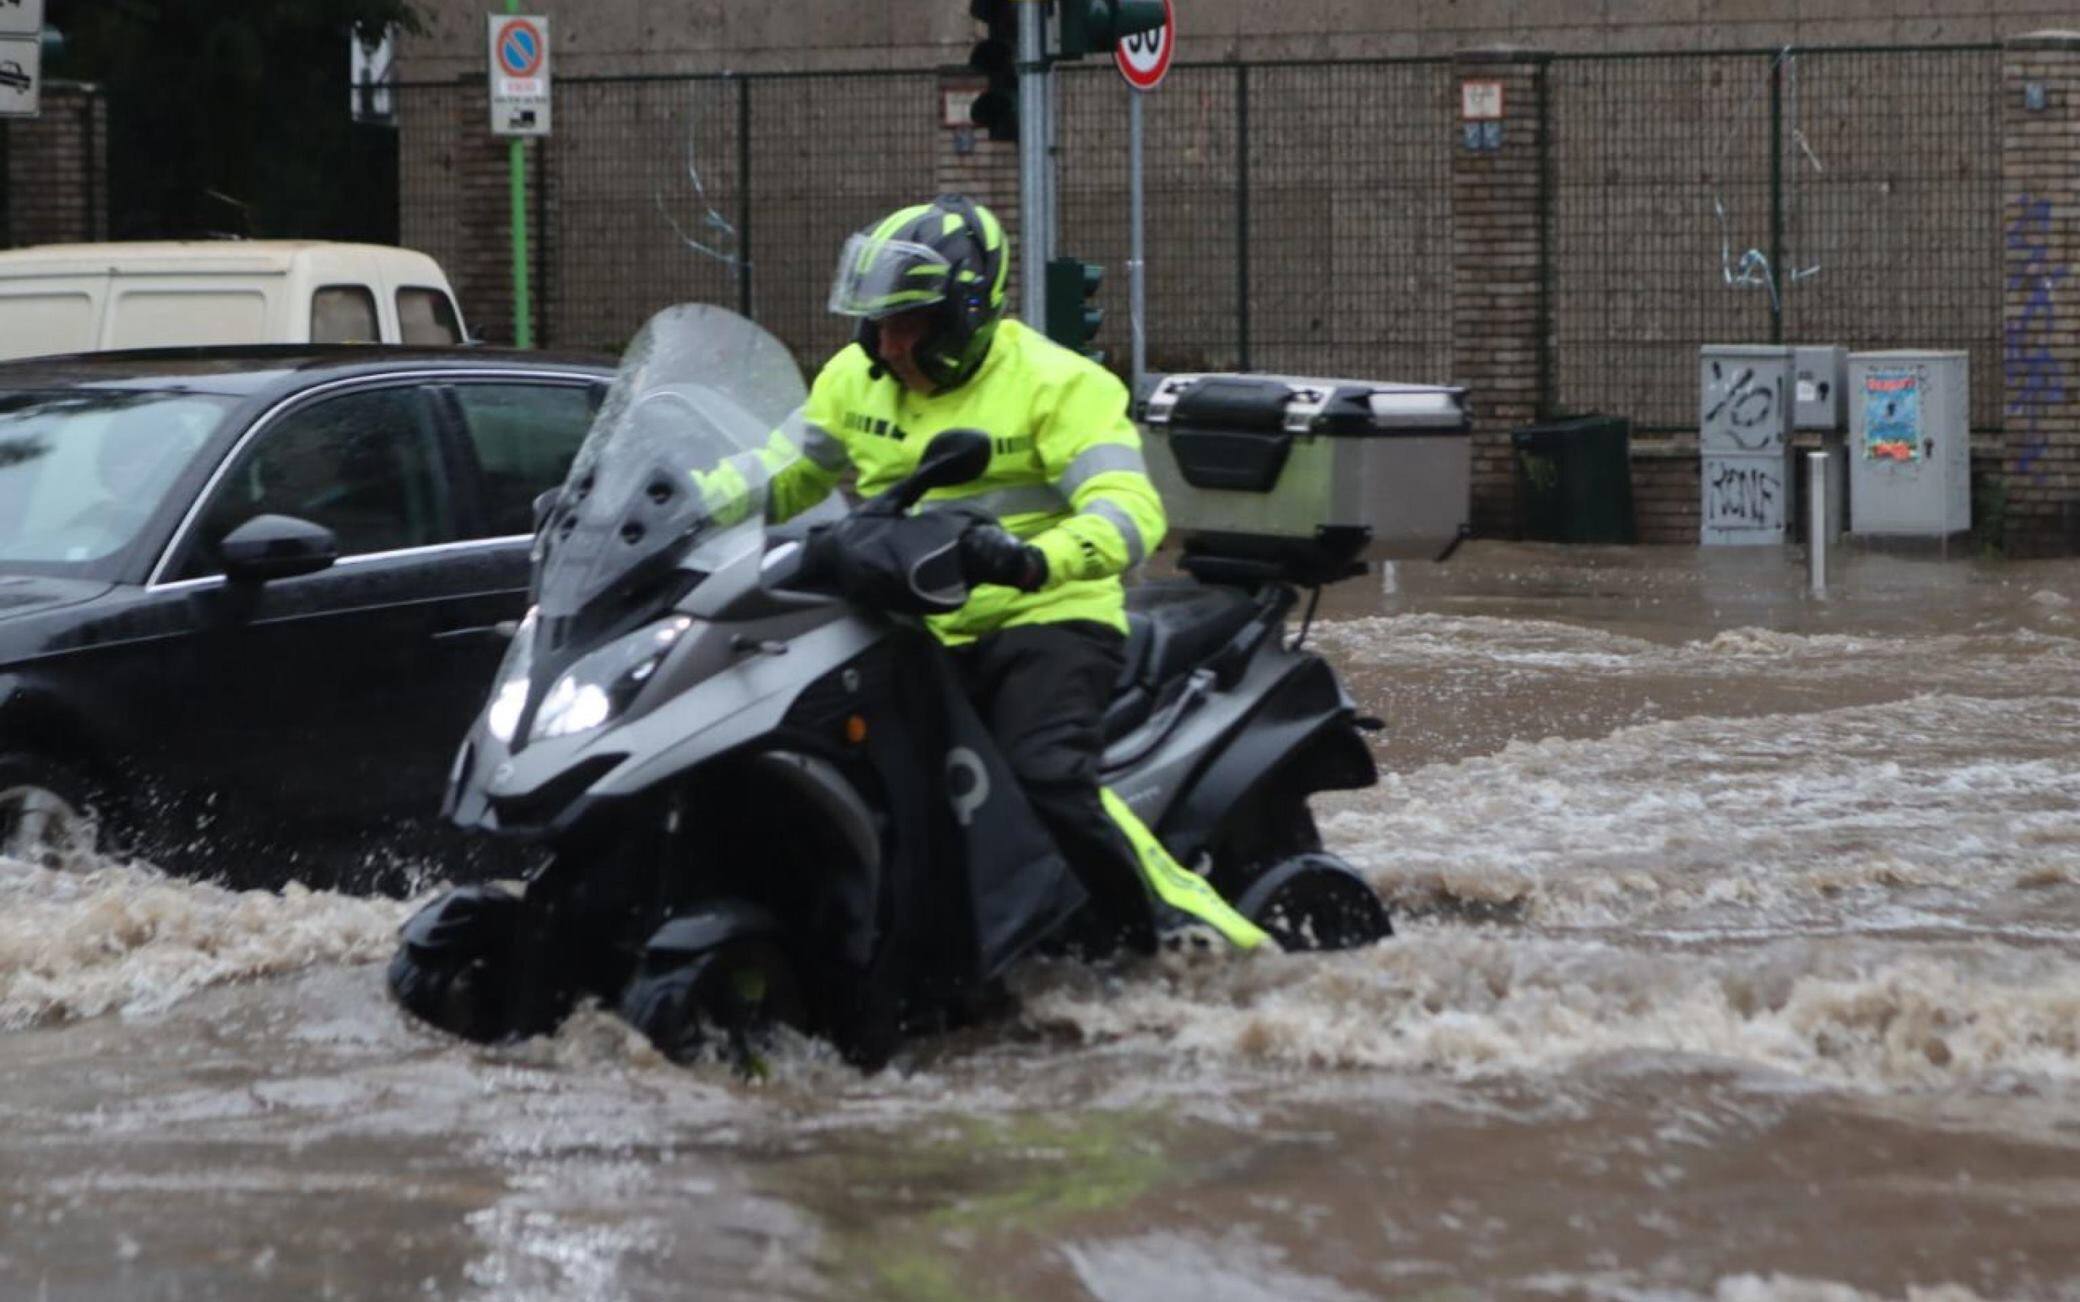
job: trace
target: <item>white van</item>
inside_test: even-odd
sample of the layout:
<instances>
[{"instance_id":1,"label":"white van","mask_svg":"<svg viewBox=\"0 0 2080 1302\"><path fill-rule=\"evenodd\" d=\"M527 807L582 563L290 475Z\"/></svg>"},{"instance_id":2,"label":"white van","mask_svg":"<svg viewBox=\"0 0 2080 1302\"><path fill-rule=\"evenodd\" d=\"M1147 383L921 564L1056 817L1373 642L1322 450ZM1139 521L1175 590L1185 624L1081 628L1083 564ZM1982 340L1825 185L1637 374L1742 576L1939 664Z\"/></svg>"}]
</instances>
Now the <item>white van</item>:
<instances>
[{"instance_id":1,"label":"white van","mask_svg":"<svg viewBox=\"0 0 2080 1302\"><path fill-rule=\"evenodd\" d=\"M424 254L392 247L334 242L273 240L149 242L45 245L0 252L0 359L63 353L166 346L352 342L455 344L467 338L452 290L439 265Z\"/></svg>"}]
</instances>

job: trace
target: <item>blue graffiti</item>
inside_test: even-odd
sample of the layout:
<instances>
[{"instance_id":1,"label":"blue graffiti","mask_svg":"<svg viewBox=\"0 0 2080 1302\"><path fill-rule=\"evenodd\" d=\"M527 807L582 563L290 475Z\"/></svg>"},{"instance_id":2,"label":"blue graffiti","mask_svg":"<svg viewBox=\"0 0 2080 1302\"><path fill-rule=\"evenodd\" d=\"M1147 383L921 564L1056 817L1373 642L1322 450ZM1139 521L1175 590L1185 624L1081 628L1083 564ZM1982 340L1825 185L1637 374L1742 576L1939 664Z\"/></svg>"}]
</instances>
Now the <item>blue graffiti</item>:
<instances>
[{"instance_id":1,"label":"blue graffiti","mask_svg":"<svg viewBox=\"0 0 2080 1302\"><path fill-rule=\"evenodd\" d=\"M2049 265L2049 237L2052 231L2051 201L2024 195L2019 216L2007 229L2005 243L2012 260L2020 254L2020 267L2008 274L2007 293L2027 288L2030 294L2021 313L2006 324L2004 331L2004 379L2007 392L2006 411L2023 418L2024 435L2016 472L2042 478L2040 462L2048 448L2048 435L2041 426L2048 409L2066 399L2064 366L2043 341L2059 328L2053 289L2070 275L2070 267Z\"/></svg>"}]
</instances>

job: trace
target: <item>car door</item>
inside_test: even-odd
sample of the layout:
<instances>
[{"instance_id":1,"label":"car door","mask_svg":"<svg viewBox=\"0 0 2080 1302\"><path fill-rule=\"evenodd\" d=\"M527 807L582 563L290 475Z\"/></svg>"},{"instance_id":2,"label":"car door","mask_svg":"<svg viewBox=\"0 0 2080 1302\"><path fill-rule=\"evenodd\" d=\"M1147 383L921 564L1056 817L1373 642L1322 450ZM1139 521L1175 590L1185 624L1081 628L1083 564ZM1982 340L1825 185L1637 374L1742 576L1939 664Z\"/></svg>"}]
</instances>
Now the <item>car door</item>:
<instances>
[{"instance_id":1,"label":"car door","mask_svg":"<svg viewBox=\"0 0 2080 1302\"><path fill-rule=\"evenodd\" d=\"M318 396L266 419L215 479L172 559L174 585L186 587L196 633L178 653L174 740L192 782L219 791L236 810L291 820L377 820L436 812L449 758L482 691L476 656L457 653L456 645L482 639L455 610L477 593L501 583L501 566L461 535L455 480L444 452L437 404L428 388L401 378ZM225 580L213 545L232 529L258 514L288 515L324 525L339 541L338 563L317 573L259 584Z\"/></svg>"}]
</instances>

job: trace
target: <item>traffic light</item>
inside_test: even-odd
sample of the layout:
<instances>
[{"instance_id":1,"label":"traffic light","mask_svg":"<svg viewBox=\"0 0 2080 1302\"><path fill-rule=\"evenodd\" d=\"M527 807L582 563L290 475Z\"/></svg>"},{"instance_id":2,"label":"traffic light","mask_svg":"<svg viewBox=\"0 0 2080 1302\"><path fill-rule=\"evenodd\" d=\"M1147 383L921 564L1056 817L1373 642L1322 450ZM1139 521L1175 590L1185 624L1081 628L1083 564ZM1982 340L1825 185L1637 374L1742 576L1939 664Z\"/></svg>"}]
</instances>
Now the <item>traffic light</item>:
<instances>
[{"instance_id":1,"label":"traffic light","mask_svg":"<svg viewBox=\"0 0 2080 1302\"><path fill-rule=\"evenodd\" d=\"M1163 0L1058 0L1060 56L1066 59L1093 53L1107 53L1121 40L1136 34L1161 29L1165 24L1166 12Z\"/></svg>"},{"instance_id":2,"label":"traffic light","mask_svg":"<svg viewBox=\"0 0 2080 1302\"><path fill-rule=\"evenodd\" d=\"M1056 343L1102 361L1104 355L1088 346L1102 326L1105 311L1092 300L1103 282L1103 267L1071 258L1058 258L1046 263L1046 334Z\"/></svg>"},{"instance_id":3,"label":"traffic light","mask_svg":"<svg viewBox=\"0 0 2080 1302\"><path fill-rule=\"evenodd\" d=\"M973 47L968 66L987 76L988 88L974 99L970 112L971 122L985 130L990 141L1015 141L1019 139L1017 48L1018 44L1018 20L1015 0L970 0L970 15L987 26L987 36Z\"/></svg>"}]
</instances>

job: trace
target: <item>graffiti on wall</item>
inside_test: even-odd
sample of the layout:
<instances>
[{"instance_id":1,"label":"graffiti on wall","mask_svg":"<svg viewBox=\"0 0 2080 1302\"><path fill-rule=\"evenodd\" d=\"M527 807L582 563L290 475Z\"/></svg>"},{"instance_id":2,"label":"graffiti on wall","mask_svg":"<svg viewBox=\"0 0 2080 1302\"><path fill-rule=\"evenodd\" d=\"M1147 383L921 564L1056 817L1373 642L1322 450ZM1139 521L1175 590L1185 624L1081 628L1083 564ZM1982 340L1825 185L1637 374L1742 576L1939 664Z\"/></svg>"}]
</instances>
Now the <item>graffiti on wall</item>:
<instances>
[{"instance_id":1,"label":"graffiti on wall","mask_svg":"<svg viewBox=\"0 0 2080 1302\"><path fill-rule=\"evenodd\" d=\"M1781 531L1784 525L1784 488L1782 463L1773 459L1747 458L1712 459L1706 463L1703 523L1707 531L1757 530Z\"/></svg>"},{"instance_id":2,"label":"graffiti on wall","mask_svg":"<svg viewBox=\"0 0 2080 1302\"><path fill-rule=\"evenodd\" d=\"M1799 182L1808 167L1816 174L1826 171L1801 125L1797 53L1787 45L1774 57L1764 77L1758 80L1744 106L1731 116L1734 124L1723 141L1712 172L1724 176L1727 156L1745 132L1772 121L1764 106L1773 81L1778 85L1788 143L1797 151L1786 176L1781 210L1775 216L1781 229L1797 230L1796 216L1800 205ZM1819 262L1800 267L1795 262L1781 278L1769 255L1758 247L1749 247L1736 258L1733 251L1735 240L1724 194L1716 191L1711 199L1721 238L1721 272L1724 282L1732 288L1764 288L1767 292L1774 312L1782 312L1782 289L1821 272ZM1782 147L1773 140L1768 146L1773 151Z\"/></svg>"},{"instance_id":3,"label":"graffiti on wall","mask_svg":"<svg viewBox=\"0 0 2080 1302\"><path fill-rule=\"evenodd\" d=\"M2040 464L2049 445L2044 423L2051 407L2065 400L2065 369L2045 341L2060 328L2053 290L2070 275L2070 267L2052 265L2049 255L2052 215L2050 200L2023 195L2019 214L2006 230L2005 243L2012 262L2006 288L2009 295L2026 288L2029 294L2021 313L2007 322L2004 329L2004 376L2007 414L2022 418L2022 434L2015 472L2040 479L2045 471Z\"/></svg>"},{"instance_id":4,"label":"graffiti on wall","mask_svg":"<svg viewBox=\"0 0 2080 1302\"><path fill-rule=\"evenodd\" d=\"M689 111L686 128L683 167L693 198L693 205L702 210L693 215L700 234L690 233L673 212L661 178L653 187L653 201L659 214L688 249L728 266L749 268L752 264L742 254L742 237L737 228L715 206L706 189L700 168L697 140L698 117Z\"/></svg>"},{"instance_id":5,"label":"graffiti on wall","mask_svg":"<svg viewBox=\"0 0 2080 1302\"><path fill-rule=\"evenodd\" d=\"M1729 363L1711 357L1706 367L1702 440L1708 446L1745 451L1762 451L1781 443L1782 420L1778 419L1778 386L1770 379L1759 379L1756 367Z\"/></svg>"}]
</instances>

